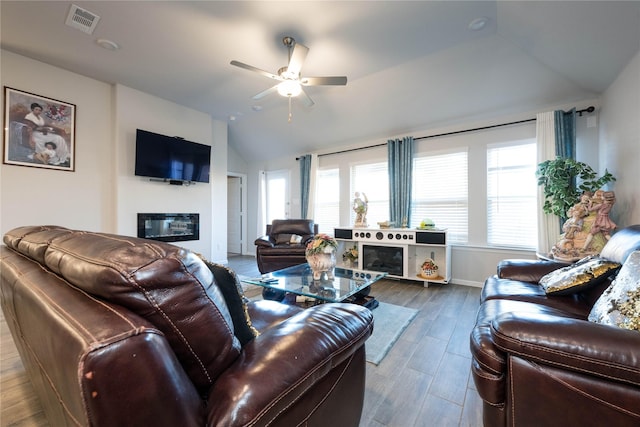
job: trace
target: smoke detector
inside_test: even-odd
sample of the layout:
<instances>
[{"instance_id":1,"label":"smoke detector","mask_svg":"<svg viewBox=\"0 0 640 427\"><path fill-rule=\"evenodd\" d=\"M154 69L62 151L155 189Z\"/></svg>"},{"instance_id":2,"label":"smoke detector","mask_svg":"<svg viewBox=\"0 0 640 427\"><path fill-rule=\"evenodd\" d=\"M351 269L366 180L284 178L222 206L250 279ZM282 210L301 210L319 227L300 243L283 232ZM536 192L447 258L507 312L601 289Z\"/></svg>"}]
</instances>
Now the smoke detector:
<instances>
[{"instance_id":1,"label":"smoke detector","mask_svg":"<svg viewBox=\"0 0 640 427\"><path fill-rule=\"evenodd\" d=\"M66 25L84 32L88 34L92 34L100 19L99 16L72 3L65 23Z\"/></svg>"}]
</instances>

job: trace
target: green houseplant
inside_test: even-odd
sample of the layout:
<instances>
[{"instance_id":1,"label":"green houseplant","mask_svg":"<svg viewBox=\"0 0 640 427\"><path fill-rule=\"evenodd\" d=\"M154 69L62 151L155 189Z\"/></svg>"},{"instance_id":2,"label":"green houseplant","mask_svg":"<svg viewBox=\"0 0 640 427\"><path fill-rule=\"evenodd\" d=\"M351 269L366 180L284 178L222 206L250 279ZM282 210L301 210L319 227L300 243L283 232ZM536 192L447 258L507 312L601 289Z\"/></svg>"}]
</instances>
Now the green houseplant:
<instances>
[{"instance_id":1,"label":"green houseplant","mask_svg":"<svg viewBox=\"0 0 640 427\"><path fill-rule=\"evenodd\" d=\"M553 160L548 160L538 164L536 174L538 185L543 186L544 200L543 211L557 216L564 220L567 216L567 211L578 202L583 192L593 192L601 188L606 184L617 179L606 170L604 175L598 178L596 172L588 165L570 158L557 157Z\"/></svg>"}]
</instances>

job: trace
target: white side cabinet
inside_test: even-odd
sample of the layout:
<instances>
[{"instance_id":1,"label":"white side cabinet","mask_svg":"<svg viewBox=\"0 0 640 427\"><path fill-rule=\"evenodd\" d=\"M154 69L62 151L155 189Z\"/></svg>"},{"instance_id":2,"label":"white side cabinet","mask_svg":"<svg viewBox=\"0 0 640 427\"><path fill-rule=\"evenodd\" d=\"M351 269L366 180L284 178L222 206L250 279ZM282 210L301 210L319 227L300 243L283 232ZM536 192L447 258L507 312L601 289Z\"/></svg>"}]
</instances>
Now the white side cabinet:
<instances>
[{"instance_id":1,"label":"white side cabinet","mask_svg":"<svg viewBox=\"0 0 640 427\"><path fill-rule=\"evenodd\" d=\"M449 283L451 276L451 250L447 240L447 230L378 229L366 228L334 228L334 235L339 244L337 255L337 264L341 267L372 271L385 272L392 278L420 281L426 286L430 283ZM438 265L438 276L431 278L426 278L421 275L421 267L424 261L430 258ZM343 254L349 249L354 247L358 248L358 260L353 265L343 258Z\"/></svg>"}]
</instances>

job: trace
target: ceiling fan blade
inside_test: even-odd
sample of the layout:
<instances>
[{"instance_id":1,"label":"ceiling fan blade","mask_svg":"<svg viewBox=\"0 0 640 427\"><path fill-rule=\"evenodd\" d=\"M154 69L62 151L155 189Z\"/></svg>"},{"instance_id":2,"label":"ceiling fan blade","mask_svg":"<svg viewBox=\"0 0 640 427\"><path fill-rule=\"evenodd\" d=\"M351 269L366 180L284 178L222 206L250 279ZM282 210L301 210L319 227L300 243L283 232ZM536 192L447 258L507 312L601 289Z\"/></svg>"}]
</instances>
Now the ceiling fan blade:
<instances>
[{"instance_id":1,"label":"ceiling fan blade","mask_svg":"<svg viewBox=\"0 0 640 427\"><path fill-rule=\"evenodd\" d=\"M279 81L283 80L280 76L276 75L250 65L248 65L238 61L232 60L230 64L244 69L258 73L264 76L275 80L279 80Z\"/></svg>"},{"instance_id":2,"label":"ceiling fan blade","mask_svg":"<svg viewBox=\"0 0 640 427\"><path fill-rule=\"evenodd\" d=\"M293 52L286 70L296 78L297 78L300 72L305 59L309 50L308 47L298 43L294 44Z\"/></svg>"},{"instance_id":3,"label":"ceiling fan blade","mask_svg":"<svg viewBox=\"0 0 640 427\"><path fill-rule=\"evenodd\" d=\"M347 76L328 76L326 77L305 77L300 79L300 83L305 86L333 85L347 85Z\"/></svg>"},{"instance_id":4,"label":"ceiling fan blade","mask_svg":"<svg viewBox=\"0 0 640 427\"><path fill-rule=\"evenodd\" d=\"M308 107L312 107L315 103L314 102L304 90L302 90L299 96L303 104Z\"/></svg>"},{"instance_id":5,"label":"ceiling fan blade","mask_svg":"<svg viewBox=\"0 0 640 427\"><path fill-rule=\"evenodd\" d=\"M277 90L278 85L275 85L257 94L252 97L253 100L259 100L271 94L276 92Z\"/></svg>"}]
</instances>

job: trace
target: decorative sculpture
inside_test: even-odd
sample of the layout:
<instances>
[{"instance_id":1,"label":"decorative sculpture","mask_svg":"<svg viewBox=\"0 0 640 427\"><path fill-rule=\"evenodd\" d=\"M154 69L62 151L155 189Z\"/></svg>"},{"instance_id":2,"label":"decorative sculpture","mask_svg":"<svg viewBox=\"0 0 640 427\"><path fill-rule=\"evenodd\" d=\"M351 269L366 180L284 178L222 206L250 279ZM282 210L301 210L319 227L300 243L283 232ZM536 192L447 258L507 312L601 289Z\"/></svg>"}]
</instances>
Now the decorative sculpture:
<instances>
[{"instance_id":1,"label":"decorative sculpture","mask_svg":"<svg viewBox=\"0 0 640 427\"><path fill-rule=\"evenodd\" d=\"M356 218L354 226L357 228L368 227L366 216L368 208L368 200L365 194L359 192L355 192L355 198L353 204L353 209L356 214Z\"/></svg>"},{"instance_id":2,"label":"decorative sculpture","mask_svg":"<svg viewBox=\"0 0 640 427\"><path fill-rule=\"evenodd\" d=\"M618 226L608 216L615 202L615 192L598 190L593 193L584 193L578 203L569 209L567 213L568 219L563 226L563 233L552 249L553 258L565 261L575 261L590 255L598 255L610 237L610 233Z\"/></svg>"}]
</instances>

